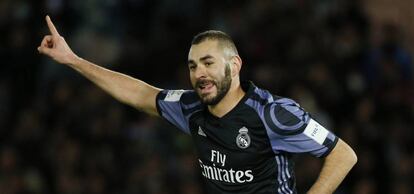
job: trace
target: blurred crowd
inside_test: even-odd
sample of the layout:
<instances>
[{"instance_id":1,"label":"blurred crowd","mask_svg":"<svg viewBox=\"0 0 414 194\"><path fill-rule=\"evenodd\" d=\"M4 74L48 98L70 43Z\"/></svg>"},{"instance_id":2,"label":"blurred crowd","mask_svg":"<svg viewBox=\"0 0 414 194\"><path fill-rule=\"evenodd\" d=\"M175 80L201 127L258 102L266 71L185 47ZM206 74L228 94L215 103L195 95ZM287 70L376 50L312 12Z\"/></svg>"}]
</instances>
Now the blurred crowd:
<instances>
[{"instance_id":1,"label":"blurred crowd","mask_svg":"<svg viewBox=\"0 0 414 194\"><path fill-rule=\"evenodd\" d=\"M296 100L319 121L352 146L359 157L359 161L336 193L370 194L379 193L414 194L414 136L411 131L414 124L414 91L412 51L407 43L414 35L405 33L404 26L394 22L373 23L359 0L346 0L286 1L280 0L242 1L220 0L82 0L49 0L39 1L17 0L0 0L0 135L0 194L13 194L58 193L63 194L134 193L157 194L203 194L203 186L191 138L159 118L151 117L118 102L74 71L38 54L36 48L47 31L44 16L49 14L60 32L78 55L103 66L138 78L158 87L171 89L190 88L186 59L192 37L199 32L209 29L223 30L233 37L243 60L242 79L247 79L277 95L290 97ZM296 173L299 193L304 193L316 179L323 160L300 154L297 158Z\"/></svg>"}]
</instances>

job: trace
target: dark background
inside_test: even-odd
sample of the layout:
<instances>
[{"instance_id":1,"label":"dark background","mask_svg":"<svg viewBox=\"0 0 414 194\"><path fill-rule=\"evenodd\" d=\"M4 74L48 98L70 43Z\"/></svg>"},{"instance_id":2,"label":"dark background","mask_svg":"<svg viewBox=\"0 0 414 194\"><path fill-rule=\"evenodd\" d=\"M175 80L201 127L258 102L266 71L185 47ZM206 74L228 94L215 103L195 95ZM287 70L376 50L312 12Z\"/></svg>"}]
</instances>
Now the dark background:
<instances>
[{"instance_id":1,"label":"dark background","mask_svg":"<svg viewBox=\"0 0 414 194\"><path fill-rule=\"evenodd\" d=\"M223 30L233 37L243 60L242 79L248 79L278 95L290 97L296 100L319 121L351 145L357 153L359 161L336 193L352 193L357 194L388 193L413 194L414 158L413 144L414 104L413 67L412 58L414 31L412 2L400 0L390 1L316 0L312 1L298 0L287 1L279 0L238 1L222 0L46 0L40 1L0 0L0 194L42 193L127 193L165 194L174 193L193 194L202 192L201 176L190 138L161 119L147 116L118 102L71 69L39 54L36 49L44 35L48 33L44 17L49 14L63 37L79 56L106 67L138 78L158 87L171 89L190 88L186 61L191 39L195 34L208 29ZM316 179L322 161L305 155L297 158L296 173L299 192L304 193Z\"/></svg>"}]
</instances>

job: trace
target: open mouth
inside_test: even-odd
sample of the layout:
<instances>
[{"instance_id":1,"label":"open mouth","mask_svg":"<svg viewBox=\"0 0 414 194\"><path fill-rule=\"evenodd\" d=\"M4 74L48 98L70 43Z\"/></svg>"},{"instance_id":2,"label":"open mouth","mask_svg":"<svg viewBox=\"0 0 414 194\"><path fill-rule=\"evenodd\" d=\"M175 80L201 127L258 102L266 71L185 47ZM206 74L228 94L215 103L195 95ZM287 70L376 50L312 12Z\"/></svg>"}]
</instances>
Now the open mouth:
<instances>
[{"instance_id":1,"label":"open mouth","mask_svg":"<svg viewBox=\"0 0 414 194\"><path fill-rule=\"evenodd\" d=\"M201 94L206 94L211 92L214 86L215 85L213 81L199 81L197 84L197 88L198 88Z\"/></svg>"}]
</instances>

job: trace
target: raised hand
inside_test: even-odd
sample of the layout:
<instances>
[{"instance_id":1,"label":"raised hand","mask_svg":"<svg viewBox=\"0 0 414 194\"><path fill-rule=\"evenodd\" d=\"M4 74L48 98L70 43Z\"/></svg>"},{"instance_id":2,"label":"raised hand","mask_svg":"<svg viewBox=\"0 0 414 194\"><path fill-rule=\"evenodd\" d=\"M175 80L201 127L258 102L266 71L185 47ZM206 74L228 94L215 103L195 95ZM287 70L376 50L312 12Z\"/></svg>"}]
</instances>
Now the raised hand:
<instances>
[{"instance_id":1,"label":"raised hand","mask_svg":"<svg viewBox=\"0 0 414 194\"><path fill-rule=\"evenodd\" d=\"M49 35L44 36L44 37L38 49L39 52L46 55L50 57L56 61L63 64L72 64L74 60L78 59L78 57L73 52L64 39L58 32L56 28L51 20L49 16L46 16L46 22L48 26L49 30L51 34Z\"/></svg>"}]
</instances>

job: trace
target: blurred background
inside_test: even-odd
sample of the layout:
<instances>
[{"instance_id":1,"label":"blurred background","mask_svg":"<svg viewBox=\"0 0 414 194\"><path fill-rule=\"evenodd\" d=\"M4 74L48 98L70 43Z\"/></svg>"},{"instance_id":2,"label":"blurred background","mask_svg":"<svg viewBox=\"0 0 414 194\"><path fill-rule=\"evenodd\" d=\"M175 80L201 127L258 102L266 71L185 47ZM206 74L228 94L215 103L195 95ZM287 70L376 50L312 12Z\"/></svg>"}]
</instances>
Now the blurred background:
<instances>
[{"instance_id":1,"label":"blurred background","mask_svg":"<svg viewBox=\"0 0 414 194\"><path fill-rule=\"evenodd\" d=\"M414 1L404 0L293 0L289 1L279 0L238 1L220 0L44 0L37 1L18 0L0 0L0 194L34 194L123 193L168 194L172 193L193 194L203 193L199 168L190 137L160 119L148 116L118 102L71 69L38 54L36 49L44 35L48 33L44 17L49 14L62 35L79 56L106 67L138 78L158 87L171 89L190 88L186 60L192 37L199 32L209 29L223 30L233 37L243 60L242 79L248 79L278 95L290 97L297 101L319 121L351 145L360 157L358 163L335 194L349 193L358 194L387 193L404 194L414 193L414 151L413 147L414 105L413 65L412 56L414 52ZM322 161L303 154L297 158L296 173L299 193L304 193L316 179Z\"/></svg>"}]
</instances>

